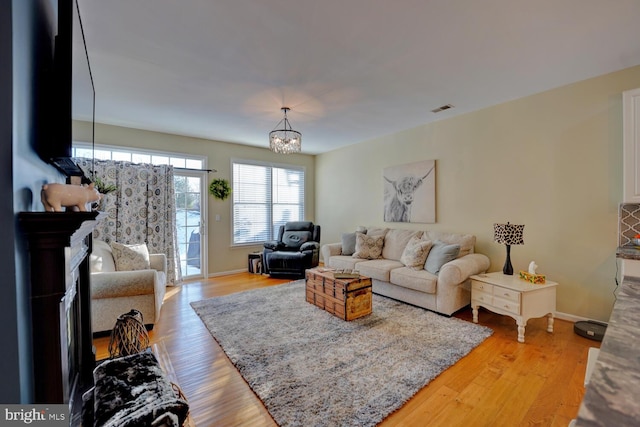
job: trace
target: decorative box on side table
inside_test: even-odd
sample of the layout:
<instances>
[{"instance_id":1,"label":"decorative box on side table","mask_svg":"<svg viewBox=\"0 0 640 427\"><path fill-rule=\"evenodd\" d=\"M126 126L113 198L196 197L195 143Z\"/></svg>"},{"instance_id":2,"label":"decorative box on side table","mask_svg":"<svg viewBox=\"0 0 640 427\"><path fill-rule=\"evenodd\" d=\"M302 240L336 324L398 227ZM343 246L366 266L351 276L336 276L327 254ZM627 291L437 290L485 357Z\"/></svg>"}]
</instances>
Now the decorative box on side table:
<instances>
[{"instance_id":1,"label":"decorative box on side table","mask_svg":"<svg viewBox=\"0 0 640 427\"><path fill-rule=\"evenodd\" d=\"M471 304L473 315L473 322L478 324L478 308L481 306L493 312L514 318L518 326L518 342L524 342L525 328L528 319L547 316L548 320L547 332L553 332L554 315L556 308L556 289L558 283L547 280L545 284L533 284L523 280L516 276L506 275L501 272L490 273L471 276L472 281Z\"/></svg>"},{"instance_id":2,"label":"decorative box on side table","mask_svg":"<svg viewBox=\"0 0 640 427\"><path fill-rule=\"evenodd\" d=\"M368 315L372 312L372 286L370 278L363 276L352 278L339 279L334 277L332 271L320 268L306 270L306 301L319 307L341 319L349 321L361 317Z\"/></svg>"}]
</instances>

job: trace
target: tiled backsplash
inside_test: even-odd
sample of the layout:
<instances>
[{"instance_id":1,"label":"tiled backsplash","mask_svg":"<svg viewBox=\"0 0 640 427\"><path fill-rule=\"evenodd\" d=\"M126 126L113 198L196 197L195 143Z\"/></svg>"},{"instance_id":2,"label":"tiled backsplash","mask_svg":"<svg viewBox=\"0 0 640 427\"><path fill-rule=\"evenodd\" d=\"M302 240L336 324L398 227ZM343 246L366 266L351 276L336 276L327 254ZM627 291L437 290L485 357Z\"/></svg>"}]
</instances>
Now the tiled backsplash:
<instances>
[{"instance_id":1,"label":"tiled backsplash","mask_svg":"<svg viewBox=\"0 0 640 427\"><path fill-rule=\"evenodd\" d=\"M640 234L640 204L634 203L621 203L619 210L619 246L631 245L631 240L636 234Z\"/></svg>"}]
</instances>

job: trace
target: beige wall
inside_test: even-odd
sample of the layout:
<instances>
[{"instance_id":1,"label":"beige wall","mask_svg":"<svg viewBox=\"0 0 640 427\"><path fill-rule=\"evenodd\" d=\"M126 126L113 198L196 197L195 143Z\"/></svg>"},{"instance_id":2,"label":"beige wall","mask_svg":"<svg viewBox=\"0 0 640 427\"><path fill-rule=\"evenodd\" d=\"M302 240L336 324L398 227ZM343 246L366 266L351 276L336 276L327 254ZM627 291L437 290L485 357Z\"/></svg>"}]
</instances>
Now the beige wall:
<instances>
[{"instance_id":1,"label":"beige wall","mask_svg":"<svg viewBox=\"0 0 640 427\"><path fill-rule=\"evenodd\" d=\"M277 155L266 149L241 145L127 128L97 124L95 132L95 144L103 144L202 155L208 157L208 167L218 172L209 174L208 180L215 178L225 178L231 181L231 158L266 161L278 164L286 163L304 166L306 170L305 193L305 219L315 221L315 199L314 195L315 179L315 157L308 155ZM221 201L208 196L209 249L208 266L210 275L247 269L247 254L262 249L262 245L231 247L231 198ZM81 141L90 141L91 130L90 124L85 122L74 122L74 139ZM216 214L220 215L221 221L214 221ZM265 136L265 147L269 141Z\"/></svg>"},{"instance_id":2,"label":"beige wall","mask_svg":"<svg viewBox=\"0 0 640 427\"><path fill-rule=\"evenodd\" d=\"M492 263L489 271L501 271L506 248L493 242L493 222L525 223L525 245L511 247L514 270L524 269L535 259L540 271L561 284L558 290L558 311L581 317L607 321L612 306L618 263L615 257L618 207L622 197L622 136L621 91L640 87L640 67L635 67L427 125L317 156L299 155L283 157L266 149L105 125L96 126L96 143L206 155L210 166L219 171L209 177L230 178L231 157L290 163L305 166L308 173L306 187L307 219L322 225L322 243L339 241L342 232L353 230L359 224L472 233L477 236L476 250L489 256ZM436 224L384 223L382 213L382 168L428 159L436 159ZM209 271L213 274L245 269L247 255L261 246L231 248L230 200L222 202L209 197ZM74 130L79 140L88 139L91 130L86 123L74 123ZM220 222L213 221L217 213L222 217Z\"/></svg>"},{"instance_id":3,"label":"beige wall","mask_svg":"<svg viewBox=\"0 0 640 427\"><path fill-rule=\"evenodd\" d=\"M615 253L617 242L617 209L622 197L622 135L621 92L640 86L640 66L552 90L320 155L316 158L316 220L323 228L323 243L339 241L342 232L354 230L357 225L372 225L416 229L434 229L475 234L477 238L476 250L489 256L491 260L490 271L501 271L505 258L505 246L493 243L493 222L525 223L524 246L513 246L511 253L514 270L526 269L530 261L535 260L540 272L560 283L556 307L561 313L607 321L612 307L618 267ZM436 159L436 224L383 223L383 168L428 159Z\"/></svg>"}]
</instances>

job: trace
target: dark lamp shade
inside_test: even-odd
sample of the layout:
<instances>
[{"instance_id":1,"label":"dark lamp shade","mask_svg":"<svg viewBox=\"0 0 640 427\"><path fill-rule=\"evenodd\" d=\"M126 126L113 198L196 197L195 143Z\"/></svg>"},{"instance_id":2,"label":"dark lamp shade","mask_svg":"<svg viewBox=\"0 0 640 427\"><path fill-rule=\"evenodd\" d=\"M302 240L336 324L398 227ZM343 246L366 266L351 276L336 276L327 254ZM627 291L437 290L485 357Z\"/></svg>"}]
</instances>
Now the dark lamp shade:
<instances>
[{"instance_id":1,"label":"dark lamp shade","mask_svg":"<svg viewBox=\"0 0 640 427\"><path fill-rule=\"evenodd\" d=\"M494 224L494 242L507 245L520 245L524 244L523 235L524 225L519 225L507 223L508 224Z\"/></svg>"}]
</instances>

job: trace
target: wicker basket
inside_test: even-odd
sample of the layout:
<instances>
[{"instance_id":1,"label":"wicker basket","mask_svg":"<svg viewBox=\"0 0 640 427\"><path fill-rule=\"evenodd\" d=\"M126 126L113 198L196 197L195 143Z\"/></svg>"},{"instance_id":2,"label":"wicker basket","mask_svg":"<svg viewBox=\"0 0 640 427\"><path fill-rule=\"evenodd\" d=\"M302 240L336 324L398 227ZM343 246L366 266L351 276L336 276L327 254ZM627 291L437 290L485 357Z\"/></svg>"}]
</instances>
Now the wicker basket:
<instances>
[{"instance_id":1,"label":"wicker basket","mask_svg":"<svg viewBox=\"0 0 640 427\"><path fill-rule=\"evenodd\" d=\"M144 351L149 347L149 337L146 329L143 323L143 317L140 311L134 309L129 312L119 316L112 331L109 346L110 357L112 358L134 354Z\"/></svg>"}]
</instances>

